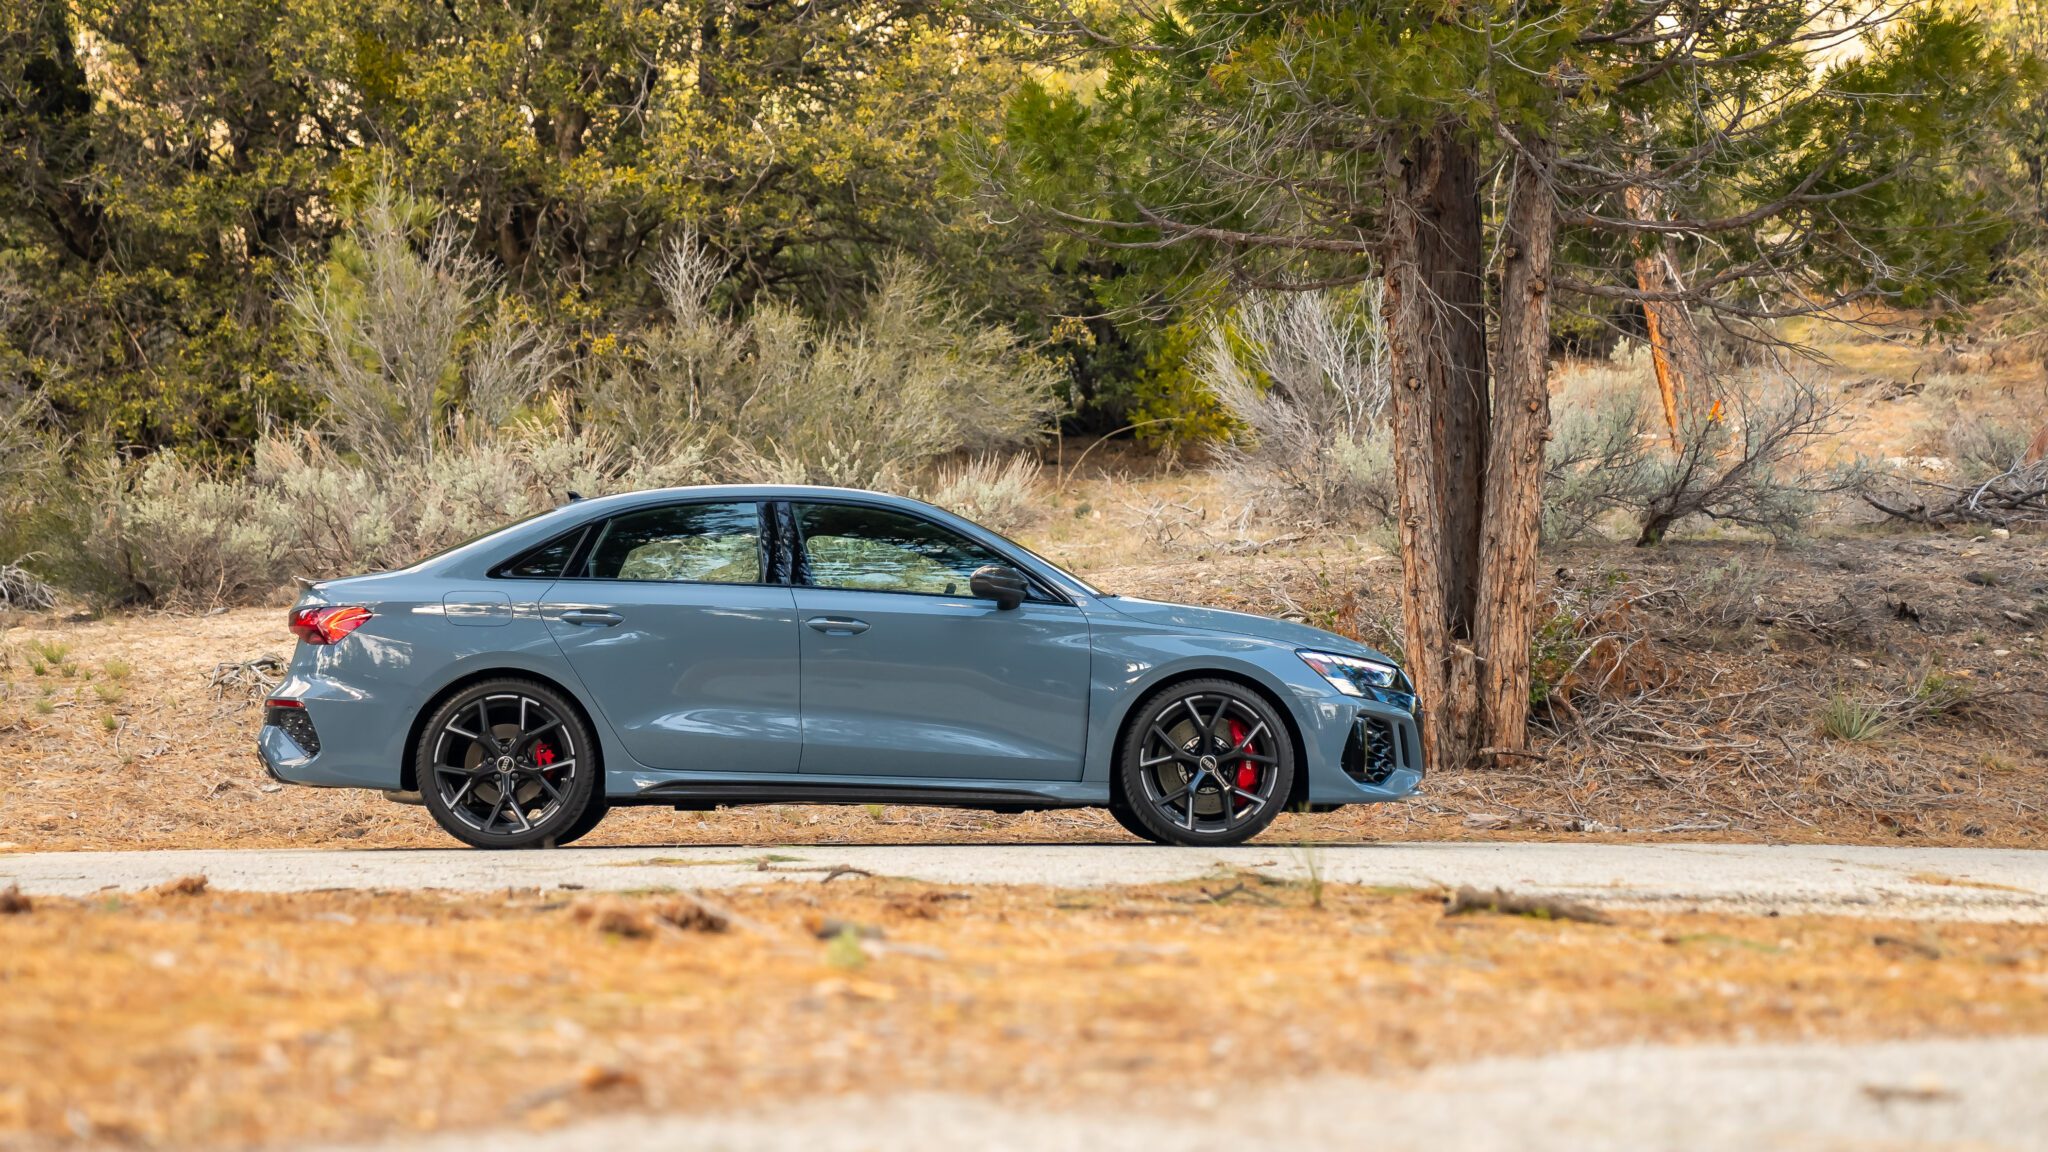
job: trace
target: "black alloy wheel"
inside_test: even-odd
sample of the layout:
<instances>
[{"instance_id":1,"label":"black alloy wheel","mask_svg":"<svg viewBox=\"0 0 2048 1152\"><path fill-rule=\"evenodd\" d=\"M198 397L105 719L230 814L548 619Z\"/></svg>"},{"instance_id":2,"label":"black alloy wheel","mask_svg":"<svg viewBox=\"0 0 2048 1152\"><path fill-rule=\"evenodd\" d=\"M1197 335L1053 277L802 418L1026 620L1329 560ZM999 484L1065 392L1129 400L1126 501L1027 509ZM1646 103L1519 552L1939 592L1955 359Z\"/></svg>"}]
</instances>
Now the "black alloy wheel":
<instances>
[{"instance_id":1,"label":"black alloy wheel","mask_svg":"<svg viewBox=\"0 0 2048 1152\"><path fill-rule=\"evenodd\" d=\"M604 813L602 774L590 733L576 709L556 691L530 680L506 679L473 685L441 704L424 728L415 759L421 798L438 823L453 836L478 848L525 848L561 845L589 832Z\"/></svg>"},{"instance_id":2,"label":"black alloy wheel","mask_svg":"<svg viewBox=\"0 0 2048 1152\"><path fill-rule=\"evenodd\" d=\"M1199 680L1171 686L1140 703L1123 741L1118 762L1120 802L1128 816L1155 841L1186 845L1230 845L1244 842L1265 829L1277 817L1292 791L1295 769L1292 741L1284 720L1264 698L1233 681Z\"/></svg>"}]
</instances>

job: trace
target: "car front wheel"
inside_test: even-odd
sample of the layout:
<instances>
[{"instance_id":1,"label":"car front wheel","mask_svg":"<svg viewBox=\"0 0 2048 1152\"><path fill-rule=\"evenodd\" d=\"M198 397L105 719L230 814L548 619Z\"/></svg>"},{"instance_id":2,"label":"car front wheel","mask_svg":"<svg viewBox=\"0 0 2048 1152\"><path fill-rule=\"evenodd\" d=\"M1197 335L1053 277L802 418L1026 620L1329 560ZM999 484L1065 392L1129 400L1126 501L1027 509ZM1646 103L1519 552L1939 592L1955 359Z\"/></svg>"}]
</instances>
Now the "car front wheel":
<instances>
[{"instance_id":1,"label":"car front wheel","mask_svg":"<svg viewBox=\"0 0 2048 1152\"><path fill-rule=\"evenodd\" d=\"M1244 842L1265 829L1278 816L1292 789L1295 767L1292 743L1282 718L1264 698L1232 680L1199 680L1170 686L1141 702L1122 744L1118 765L1121 803L1128 815L1156 840L1183 845L1230 845Z\"/></svg>"},{"instance_id":2,"label":"car front wheel","mask_svg":"<svg viewBox=\"0 0 2048 1152\"><path fill-rule=\"evenodd\" d=\"M588 832L603 814L602 777L591 735L577 710L554 689L529 680L503 679L470 686L443 703L428 721L415 754L417 776L424 804L444 830L471 846L482 848L530 848L565 843Z\"/></svg>"}]
</instances>

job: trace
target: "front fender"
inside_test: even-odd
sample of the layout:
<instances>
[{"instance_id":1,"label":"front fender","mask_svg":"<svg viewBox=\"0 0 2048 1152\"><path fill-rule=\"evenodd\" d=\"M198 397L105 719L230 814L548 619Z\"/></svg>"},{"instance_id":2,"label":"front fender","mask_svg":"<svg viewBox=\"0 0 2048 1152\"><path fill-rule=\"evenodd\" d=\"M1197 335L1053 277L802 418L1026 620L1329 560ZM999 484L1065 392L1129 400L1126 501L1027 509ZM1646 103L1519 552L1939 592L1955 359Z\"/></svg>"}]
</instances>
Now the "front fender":
<instances>
[{"instance_id":1,"label":"front fender","mask_svg":"<svg viewBox=\"0 0 2048 1152\"><path fill-rule=\"evenodd\" d=\"M1118 742L1133 708L1161 685L1191 676L1220 675L1256 685L1281 707L1297 734L1298 771L1305 775L1307 800L1316 803L1356 803L1393 799L1409 794L1419 782L1419 774L1403 770L1379 786L1361 784L1343 772L1344 752L1361 712L1399 716L1397 709L1339 694L1303 663L1290 645L1225 634L1153 632L1149 627L1095 616L1089 740L1082 780L1111 791Z\"/></svg>"}]
</instances>

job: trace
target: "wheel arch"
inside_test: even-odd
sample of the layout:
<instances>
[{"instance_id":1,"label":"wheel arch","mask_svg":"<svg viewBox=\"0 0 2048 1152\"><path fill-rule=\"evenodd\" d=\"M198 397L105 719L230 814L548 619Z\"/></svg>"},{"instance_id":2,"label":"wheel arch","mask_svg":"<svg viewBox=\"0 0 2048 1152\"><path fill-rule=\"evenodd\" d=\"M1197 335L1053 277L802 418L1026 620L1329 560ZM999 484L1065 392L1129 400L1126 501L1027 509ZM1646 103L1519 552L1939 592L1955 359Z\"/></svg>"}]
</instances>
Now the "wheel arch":
<instances>
[{"instance_id":1,"label":"wheel arch","mask_svg":"<svg viewBox=\"0 0 2048 1152\"><path fill-rule=\"evenodd\" d=\"M522 667L501 666L470 671L444 685L417 711L410 724L401 753L401 791L418 791L417 764L417 748L429 719L447 700L474 685L485 681L505 679L527 680L555 691L575 709L590 736L598 773L599 795L603 795L604 749L599 727L589 709L575 692L555 678Z\"/></svg>"},{"instance_id":2,"label":"wheel arch","mask_svg":"<svg viewBox=\"0 0 2048 1152\"><path fill-rule=\"evenodd\" d=\"M1112 803L1122 803L1122 759L1127 738L1137 718L1140 706L1162 692L1184 683L1200 680L1220 680L1233 683L1257 695L1273 708L1284 726L1295 761L1295 773L1283 811L1290 811L1306 803L1309 793L1307 747L1300 723L1286 703L1269 685L1239 670L1213 666L1180 669L1137 692L1119 719L1111 751L1109 782Z\"/></svg>"}]
</instances>

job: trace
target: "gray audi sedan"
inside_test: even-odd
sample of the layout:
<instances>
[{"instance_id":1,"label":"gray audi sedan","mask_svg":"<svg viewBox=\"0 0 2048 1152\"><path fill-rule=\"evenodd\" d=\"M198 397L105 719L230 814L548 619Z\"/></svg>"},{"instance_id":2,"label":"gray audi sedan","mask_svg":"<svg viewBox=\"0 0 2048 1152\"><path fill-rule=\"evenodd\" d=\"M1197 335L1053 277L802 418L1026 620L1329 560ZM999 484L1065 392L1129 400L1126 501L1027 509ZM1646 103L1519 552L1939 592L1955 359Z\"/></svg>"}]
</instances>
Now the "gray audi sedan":
<instances>
[{"instance_id":1,"label":"gray audi sedan","mask_svg":"<svg viewBox=\"0 0 2048 1152\"><path fill-rule=\"evenodd\" d=\"M1099 805L1134 835L1155 842L1225 846L1256 836L1285 808L1320 809L1408 796L1421 780L1416 701L1404 673L1387 657L1350 639L1292 622L1104 593L996 533L922 502L864 491L795 485L674 488L574 501L399 570L315 583L289 613L298 644L286 679L267 703L257 749L274 778L295 784L376 789L423 804L448 833L477 848L562 846L590 832L613 806L659 804L687 810L755 802L941 804L1003 812Z\"/></svg>"}]
</instances>

